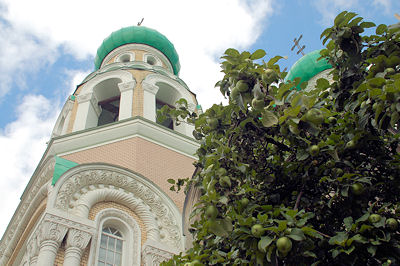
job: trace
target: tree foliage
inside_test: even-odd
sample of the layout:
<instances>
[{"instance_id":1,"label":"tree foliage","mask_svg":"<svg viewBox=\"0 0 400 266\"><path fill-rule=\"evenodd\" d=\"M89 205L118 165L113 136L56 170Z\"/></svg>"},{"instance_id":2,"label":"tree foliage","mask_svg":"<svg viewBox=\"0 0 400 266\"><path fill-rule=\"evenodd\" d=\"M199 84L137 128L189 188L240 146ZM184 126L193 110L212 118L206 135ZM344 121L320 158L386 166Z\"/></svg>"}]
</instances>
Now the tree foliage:
<instances>
[{"instance_id":1,"label":"tree foliage","mask_svg":"<svg viewBox=\"0 0 400 266\"><path fill-rule=\"evenodd\" d=\"M228 49L223 56L221 66L224 78L216 84L223 95L229 98L229 105L214 105L199 117L188 111L183 100L181 108L169 112L175 119L184 118L195 124L194 136L202 143L197 152L196 175L186 184L201 190L201 196L192 215L193 247L183 255L175 256L167 265L287 265L400 265L400 238L398 223L400 216L400 156L399 152L400 74L400 26L376 26L375 34L368 36L363 35L365 28L375 27L374 23L364 21L354 13L342 12L336 18L333 25L320 35L327 47L321 51L321 57L326 57L333 67L331 73L333 80L319 79L314 88L305 90L306 84L301 84L302 90L295 90L301 80L283 82L284 74L277 63L282 57L273 57L268 62L260 61L266 54L262 49L251 53ZM184 181L178 180L180 188Z\"/></svg>"}]
</instances>

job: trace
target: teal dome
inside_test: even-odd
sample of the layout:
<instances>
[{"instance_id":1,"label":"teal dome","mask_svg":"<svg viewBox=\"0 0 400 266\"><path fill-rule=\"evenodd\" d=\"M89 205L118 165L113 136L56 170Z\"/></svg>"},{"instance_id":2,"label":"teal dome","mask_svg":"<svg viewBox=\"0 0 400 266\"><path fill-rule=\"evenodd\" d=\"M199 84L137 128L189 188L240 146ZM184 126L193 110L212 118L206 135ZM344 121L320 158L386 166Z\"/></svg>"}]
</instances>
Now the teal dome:
<instances>
[{"instance_id":1,"label":"teal dome","mask_svg":"<svg viewBox=\"0 0 400 266\"><path fill-rule=\"evenodd\" d=\"M144 44L151 46L163 53L167 57L171 64L175 75L179 74L180 68L179 57L175 49L173 44L163 35L157 31L143 26L132 26L123 28L114 32L103 41L101 45L98 49L95 59L95 70L99 69L101 64L104 59L110 52L116 48L125 44L133 43Z\"/></svg>"},{"instance_id":2,"label":"teal dome","mask_svg":"<svg viewBox=\"0 0 400 266\"><path fill-rule=\"evenodd\" d=\"M328 60L324 58L320 60L316 60L322 56L320 56L320 50L316 50L309 53L300 58L292 67L285 78L285 81L294 79L300 76L302 82L308 81L313 77L319 73L327 69L332 68L332 65L329 64Z\"/></svg>"}]
</instances>

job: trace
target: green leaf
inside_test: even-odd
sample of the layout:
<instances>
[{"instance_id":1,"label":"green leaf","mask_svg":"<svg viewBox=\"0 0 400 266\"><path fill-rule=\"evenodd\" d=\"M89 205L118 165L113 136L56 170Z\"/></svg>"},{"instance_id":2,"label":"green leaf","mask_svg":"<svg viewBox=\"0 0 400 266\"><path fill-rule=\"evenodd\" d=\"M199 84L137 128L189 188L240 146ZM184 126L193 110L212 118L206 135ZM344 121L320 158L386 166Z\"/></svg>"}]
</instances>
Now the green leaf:
<instances>
[{"instance_id":1,"label":"green leaf","mask_svg":"<svg viewBox=\"0 0 400 266\"><path fill-rule=\"evenodd\" d=\"M232 220L228 217L225 218L220 220L218 220L218 221L224 229L225 230L229 232L231 232L233 229Z\"/></svg>"},{"instance_id":2,"label":"green leaf","mask_svg":"<svg viewBox=\"0 0 400 266\"><path fill-rule=\"evenodd\" d=\"M312 252L307 250L308 251L303 252L303 256L308 257L310 257L317 258L316 254Z\"/></svg>"},{"instance_id":3,"label":"green leaf","mask_svg":"<svg viewBox=\"0 0 400 266\"><path fill-rule=\"evenodd\" d=\"M347 11L344 11L342 12L336 16L336 18L334 20L334 24L335 26L339 26L340 23L344 20L345 16L347 13Z\"/></svg>"},{"instance_id":4,"label":"green leaf","mask_svg":"<svg viewBox=\"0 0 400 266\"><path fill-rule=\"evenodd\" d=\"M305 239L306 238L302 230L298 228L293 228L288 236L290 238L291 238L296 241L301 241Z\"/></svg>"},{"instance_id":5,"label":"green leaf","mask_svg":"<svg viewBox=\"0 0 400 266\"><path fill-rule=\"evenodd\" d=\"M271 238L267 236L263 236L263 238L262 236L258 243L258 249L264 252L268 251L267 250L267 247L272 243L275 238Z\"/></svg>"},{"instance_id":6,"label":"green leaf","mask_svg":"<svg viewBox=\"0 0 400 266\"><path fill-rule=\"evenodd\" d=\"M283 58L287 58L285 57L280 56L276 56L272 58L268 61L267 66L270 68L281 59Z\"/></svg>"},{"instance_id":7,"label":"green leaf","mask_svg":"<svg viewBox=\"0 0 400 266\"><path fill-rule=\"evenodd\" d=\"M328 80L324 78L319 78L316 83L316 88L322 89L323 90L327 89L330 85Z\"/></svg>"},{"instance_id":8,"label":"green leaf","mask_svg":"<svg viewBox=\"0 0 400 266\"><path fill-rule=\"evenodd\" d=\"M348 234L345 232L338 232L335 236L331 237L329 241L329 244L334 245L339 245L344 246L345 243L348 238Z\"/></svg>"},{"instance_id":9,"label":"green leaf","mask_svg":"<svg viewBox=\"0 0 400 266\"><path fill-rule=\"evenodd\" d=\"M387 31L387 26L384 24L380 24L376 29L376 34L381 35Z\"/></svg>"},{"instance_id":10,"label":"green leaf","mask_svg":"<svg viewBox=\"0 0 400 266\"><path fill-rule=\"evenodd\" d=\"M367 220L368 220L368 219L370 215L369 213L366 213L354 222L357 224L360 222L363 222Z\"/></svg>"},{"instance_id":11,"label":"green leaf","mask_svg":"<svg viewBox=\"0 0 400 266\"><path fill-rule=\"evenodd\" d=\"M252 52L250 59L255 60L259 59L265 56L266 54L266 52L264 50L260 49L256 50L253 54Z\"/></svg>"},{"instance_id":12,"label":"green leaf","mask_svg":"<svg viewBox=\"0 0 400 266\"><path fill-rule=\"evenodd\" d=\"M236 49L230 48L226 50L225 53L227 55L234 57L238 57L240 54Z\"/></svg>"},{"instance_id":13,"label":"green leaf","mask_svg":"<svg viewBox=\"0 0 400 266\"><path fill-rule=\"evenodd\" d=\"M375 246L369 246L367 249L368 252L374 257L376 253L377 247Z\"/></svg>"},{"instance_id":14,"label":"green leaf","mask_svg":"<svg viewBox=\"0 0 400 266\"><path fill-rule=\"evenodd\" d=\"M375 27L376 25L375 23L371 22L362 22L360 25L360 27L364 28L368 28Z\"/></svg>"},{"instance_id":15,"label":"green leaf","mask_svg":"<svg viewBox=\"0 0 400 266\"><path fill-rule=\"evenodd\" d=\"M342 22L341 21L339 25L340 27L344 26L348 26L347 25L351 19L355 17L356 15L357 17L357 14L352 12L348 12L347 15L346 13Z\"/></svg>"},{"instance_id":16,"label":"green leaf","mask_svg":"<svg viewBox=\"0 0 400 266\"><path fill-rule=\"evenodd\" d=\"M214 234L221 237L225 237L228 236L228 233L224 228L219 221L215 220L216 221L210 221L209 226L209 230Z\"/></svg>"},{"instance_id":17,"label":"green leaf","mask_svg":"<svg viewBox=\"0 0 400 266\"><path fill-rule=\"evenodd\" d=\"M175 184L175 180L173 179L167 179L167 182L171 184Z\"/></svg>"},{"instance_id":18,"label":"green leaf","mask_svg":"<svg viewBox=\"0 0 400 266\"><path fill-rule=\"evenodd\" d=\"M272 112L267 110L264 110L262 114L262 116L261 120L262 124L266 127L271 127L277 124L278 124L278 119L276 115Z\"/></svg>"},{"instance_id":19,"label":"green leaf","mask_svg":"<svg viewBox=\"0 0 400 266\"><path fill-rule=\"evenodd\" d=\"M349 230L352 228L353 220L354 219L350 216L345 218L344 217L344 221L343 219L346 229Z\"/></svg>"},{"instance_id":20,"label":"green leaf","mask_svg":"<svg viewBox=\"0 0 400 266\"><path fill-rule=\"evenodd\" d=\"M368 243L368 240L364 237L359 234L355 234L357 235L354 235L351 239L356 242L366 244L364 243Z\"/></svg>"},{"instance_id":21,"label":"green leaf","mask_svg":"<svg viewBox=\"0 0 400 266\"><path fill-rule=\"evenodd\" d=\"M300 161L302 161L308 158L310 154L309 153L307 150L303 149L298 149L296 155L296 159Z\"/></svg>"}]
</instances>

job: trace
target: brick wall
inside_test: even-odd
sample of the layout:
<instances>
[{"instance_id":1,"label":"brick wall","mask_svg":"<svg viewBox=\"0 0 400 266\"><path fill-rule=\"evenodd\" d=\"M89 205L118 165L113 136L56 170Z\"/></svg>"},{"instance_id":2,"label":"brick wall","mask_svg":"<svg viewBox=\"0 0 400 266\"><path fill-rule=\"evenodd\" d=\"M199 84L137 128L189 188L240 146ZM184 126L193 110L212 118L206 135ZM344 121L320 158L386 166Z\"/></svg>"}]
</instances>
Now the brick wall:
<instances>
[{"instance_id":1,"label":"brick wall","mask_svg":"<svg viewBox=\"0 0 400 266\"><path fill-rule=\"evenodd\" d=\"M80 164L102 162L111 164L127 168L144 176L153 182L173 200L182 213L185 196L183 192L177 193L169 190L171 185L166 180L172 178L174 179L191 177L194 171L193 159L159 145L138 137L128 139L112 143L63 156L62 157Z\"/></svg>"}]
</instances>

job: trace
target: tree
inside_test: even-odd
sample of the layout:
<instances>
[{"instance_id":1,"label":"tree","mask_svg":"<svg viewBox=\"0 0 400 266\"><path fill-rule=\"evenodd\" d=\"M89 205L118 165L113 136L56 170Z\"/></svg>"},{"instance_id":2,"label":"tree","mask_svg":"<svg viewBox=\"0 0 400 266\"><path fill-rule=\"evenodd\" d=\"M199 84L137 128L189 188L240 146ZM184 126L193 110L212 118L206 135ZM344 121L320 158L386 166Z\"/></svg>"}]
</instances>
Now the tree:
<instances>
[{"instance_id":1,"label":"tree","mask_svg":"<svg viewBox=\"0 0 400 266\"><path fill-rule=\"evenodd\" d=\"M286 73L281 72L278 62L282 57L274 57L267 62L259 61L267 54L262 50L240 53L234 49L226 49L221 66L225 77L216 84L224 96L229 97L229 105L215 105L198 117L187 110L183 99L181 108L169 110L168 114L176 119L183 118L195 124L194 136L201 142L195 174L187 184L200 190L201 196L193 215L194 247L184 255L176 256L165 264L210 265L383 265L400 264L400 237L398 226L400 215L400 156L399 151L400 75L400 24L391 26L379 25L372 36L363 36L364 28L376 27L374 23L364 21L353 12L342 12L336 18L332 27L325 30L321 35L326 48L321 51L321 58L327 58L332 66L333 82L320 78L314 88L305 90L306 85L298 80L283 82ZM179 179L178 186L182 186L184 181ZM293 89L300 85L302 90ZM162 112L167 114L167 106Z\"/></svg>"}]
</instances>

